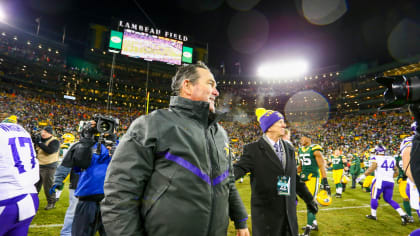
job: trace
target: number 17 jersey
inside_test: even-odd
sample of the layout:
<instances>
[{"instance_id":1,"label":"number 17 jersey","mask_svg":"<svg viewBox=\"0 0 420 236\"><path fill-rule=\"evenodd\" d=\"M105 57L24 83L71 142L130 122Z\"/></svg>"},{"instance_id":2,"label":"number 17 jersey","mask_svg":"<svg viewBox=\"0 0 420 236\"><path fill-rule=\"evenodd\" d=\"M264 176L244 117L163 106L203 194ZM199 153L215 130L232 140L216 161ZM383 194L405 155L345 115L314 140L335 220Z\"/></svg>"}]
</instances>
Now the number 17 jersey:
<instances>
[{"instance_id":1,"label":"number 17 jersey","mask_svg":"<svg viewBox=\"0 0 420 236\"><path fill-rule=\"evenodd\" d=\"M38 161L35 157L36 155L30 135L24 128L17 124L7 123L0 123L0 201L2 200L9 199L24 194L37 192L34 185L39 179L39 166Z\"/></svg>"}]
</instances>

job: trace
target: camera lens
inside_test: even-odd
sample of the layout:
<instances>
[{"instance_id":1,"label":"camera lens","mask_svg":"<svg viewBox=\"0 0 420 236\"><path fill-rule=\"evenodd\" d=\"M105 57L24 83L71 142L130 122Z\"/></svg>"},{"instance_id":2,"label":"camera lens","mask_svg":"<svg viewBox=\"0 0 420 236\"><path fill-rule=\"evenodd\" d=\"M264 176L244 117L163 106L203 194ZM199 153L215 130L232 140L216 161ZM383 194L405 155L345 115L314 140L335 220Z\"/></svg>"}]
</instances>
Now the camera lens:
<instances>
[{"instance_id":1,"label":"camera lens","mask_svg":"<svg viewBox=\"0 0 420 236\"><path fill-rule=\"evenodd\" d=\"M99 131L102 133L108 132L110 129L111 128L109 123L105 122L100 122L99 125Z\"/></svg>"}]
</instances>

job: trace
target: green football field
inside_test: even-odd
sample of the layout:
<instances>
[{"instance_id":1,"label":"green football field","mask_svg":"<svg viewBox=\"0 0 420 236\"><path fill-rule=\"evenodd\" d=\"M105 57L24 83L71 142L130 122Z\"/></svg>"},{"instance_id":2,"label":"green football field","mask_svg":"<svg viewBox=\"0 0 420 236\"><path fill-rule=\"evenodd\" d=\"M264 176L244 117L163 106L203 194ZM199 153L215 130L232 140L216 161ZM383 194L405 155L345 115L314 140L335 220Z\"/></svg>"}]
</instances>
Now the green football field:
<instances>
[{"instance_id":1,"label":"green football field","mask_svg":"<svg viewBox=\"0 0 420 236\"><path fill-rule=\"evenodd\" d=\"M382 199L379 202L379 207L377 212L378 220L376 221L366 219L365 215L370 214L370 195L362 191L359 185L356 189L351 189L347 188L343 195L343 198L339 199L333 197L333 201L331 205L327 207L321 207L317 217L319 228L319 232L313 231L312 235L391 235L407 235L412 231L420 227L419 221L415 211L412 212L415 220L415 223L402 226L398 213ZM46 202L44 194L40 194L40 209L35 217L29 230L29 235L37 236L42 235L59 235L68 203L68 190L66 186L60 200L56 205L56 209L45 211L44 209ZM244 202L249 214L251 214L250 210L250 192L249 177L245 177L244 183L237 182L237 187ZM297 209L299 228L306 224L306 206L300 199ZM398 184L394 188L394 199L402 206L402 199L399 194L398 189ZM229 228L228 236L235 235L235 232L232 221ZM332 185L332 180L331 173L329 173L329 182L332 187L333 196L336 188ZM251 216L247 222L251 231Z\"/></svg>"}]
</instances>

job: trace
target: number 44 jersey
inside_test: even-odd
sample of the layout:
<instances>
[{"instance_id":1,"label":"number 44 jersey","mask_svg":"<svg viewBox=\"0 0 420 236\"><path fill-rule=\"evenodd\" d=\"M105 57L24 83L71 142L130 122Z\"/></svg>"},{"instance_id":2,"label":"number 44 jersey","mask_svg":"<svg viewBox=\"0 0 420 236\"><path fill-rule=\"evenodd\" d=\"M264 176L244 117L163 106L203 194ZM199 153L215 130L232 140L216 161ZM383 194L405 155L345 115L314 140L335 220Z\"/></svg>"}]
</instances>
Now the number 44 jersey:
<instances>
[{"instance_id":1,"label":"number 44 jersey","mask_svg":"<svg viewBox=\"0 0 420 236\"><path fill-rule=\"evenodd\" d=\"M378 177L384 181L390 182L394 182L394 176L393 178L394 172L394 168L396 164L395 158L392 156L386 156L374 155L376 156L372 156L370 161L372 162L376 162L377 163L377 167L375 171L375 176L378 180Z\"/></svg>"},{"instance_id":2,"label":"number 44 jersey","mask_svg":"<svg viewBox=\"0 0 420 236\"><path fill-rule=\"evenodd\" d=\"M35 157L36 154L34 148L30 135L23 127L17 124L9 123L0 123L0 201L18 196L24 194L37 192L34 185L39 179L39 166L38 161Z\"/></svg>"}]
</instances>

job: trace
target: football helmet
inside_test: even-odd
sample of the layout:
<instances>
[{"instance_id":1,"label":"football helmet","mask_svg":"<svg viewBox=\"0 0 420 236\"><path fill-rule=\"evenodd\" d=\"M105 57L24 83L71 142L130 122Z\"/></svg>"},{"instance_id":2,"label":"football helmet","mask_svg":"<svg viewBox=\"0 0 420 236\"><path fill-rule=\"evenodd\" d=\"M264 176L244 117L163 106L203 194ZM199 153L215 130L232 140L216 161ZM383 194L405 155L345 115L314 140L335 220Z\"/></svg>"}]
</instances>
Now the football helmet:
<instances>
[{"instance_id":1,"label":"football helmet","mask_svg":"<svg viewBox=\"0 0 420 236\"><path fill-rule=\"evenodd\" d=\"M324 206L328 206L332 203L332 199L331 196L329 196L327 191L325 190L321 190L316 197L317 202L321 205Z\"/></svg>"},{"instance_id":2,"label":"football helmet","mask_svg":"<svg viewBox=\"0 0 420 236\"><path fill-rule=\"evenodd\" d=\"M64 133L66 134L62 135L63 142L66 143L73 143L75 139L74 135L70 133Z\"/></svg>"},{"instance_id":3,"label":"football helmet","mask_svg":"<svg viewBox=\"0 0 420 236\"><path fill-rule=\"evenodd\" d=\"M416 132L417 124L417 122L413 122L411 125L411 130L414 134Z\"/></svg>"},{"instance_id":4,"label":"football helmet","mask_svg":"<svg viewBox=\"0 0 420 236\"><path fill-rule=\"evenodd\" d=\"M341 181L343 184L347 184L349 180L349 178L345 175L343 175Z\"/></svg>"},{"instance_id":5,"label":"football helmet","mask_svg":"<svg viewBox=\"0 0 420 236\"><path fill-rule=\"evenodd\" d=\"M5 123L12 123L17 124L17 116L13 115L10 116L6 118L6 119L1 122Z\"/></svg>"},{"instance_id":6,"label":"football helmet","mask_svg":"<svg viewBox=\"0 0 420 236\"><path fill-rule=\"evenodd\" d=\"M377 145L376 147L375 145L375 154L378 155L385 155L386 149L385 147L381 145Z\"/></svg>"}]
</instances>

